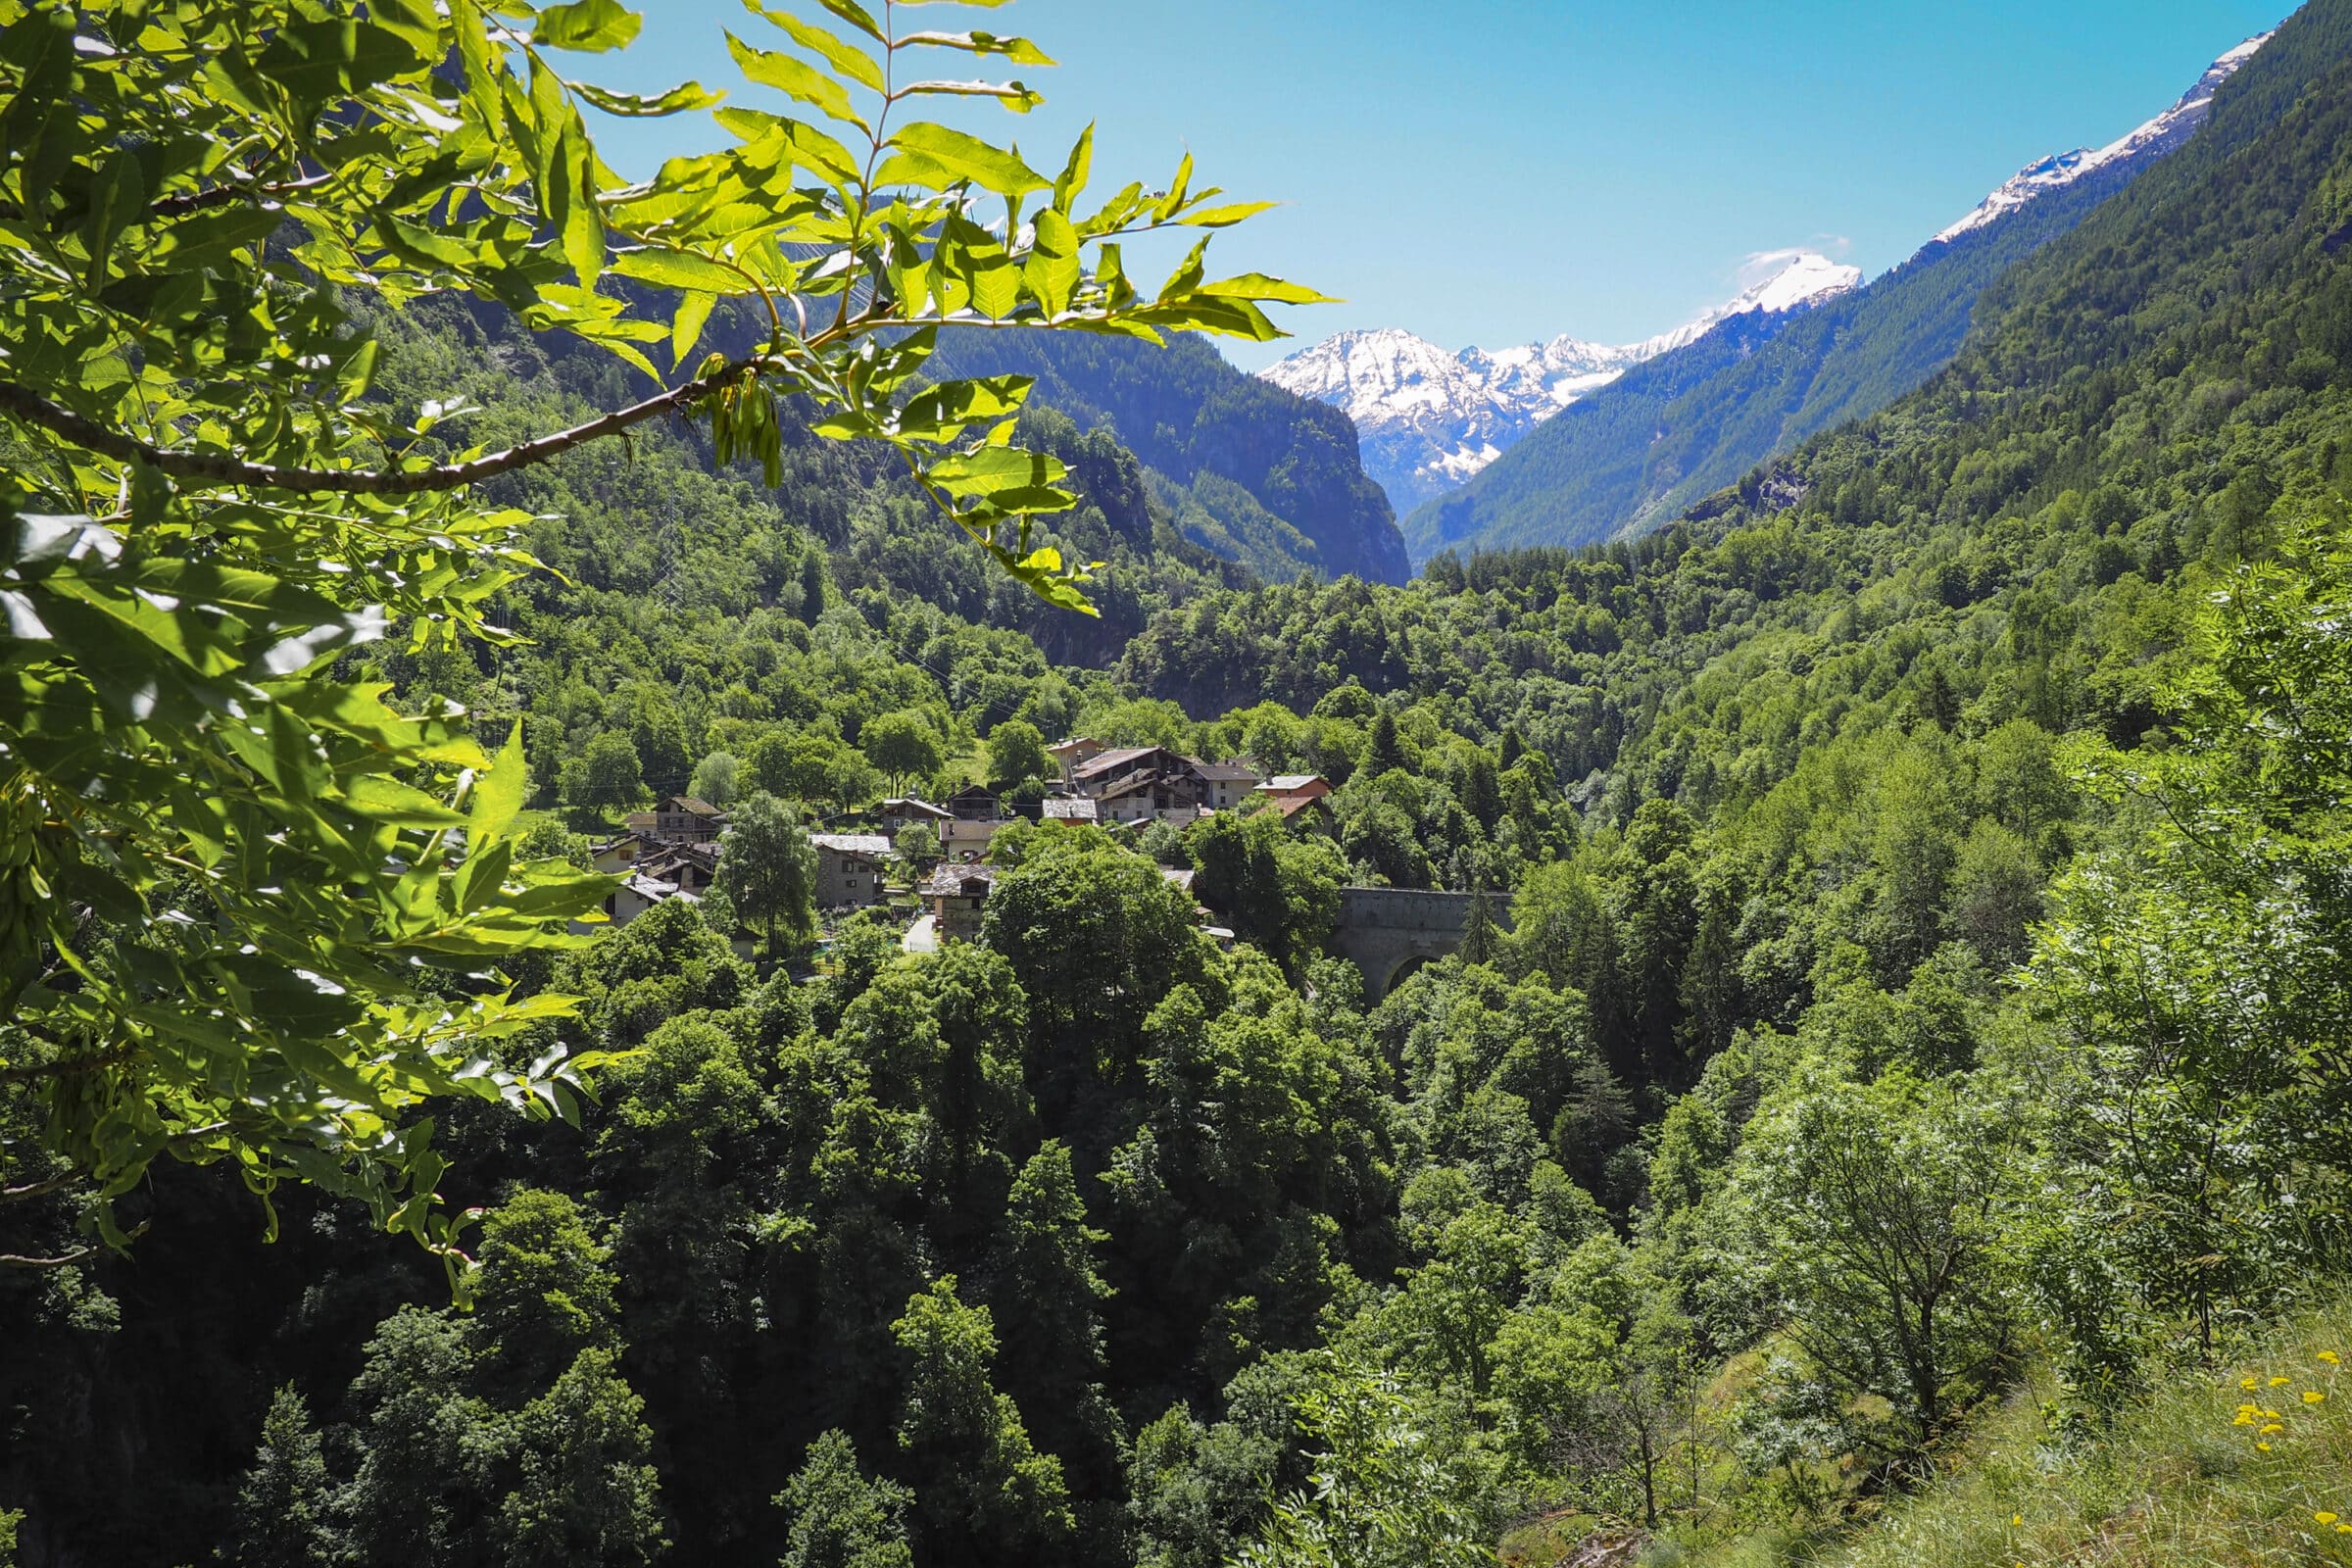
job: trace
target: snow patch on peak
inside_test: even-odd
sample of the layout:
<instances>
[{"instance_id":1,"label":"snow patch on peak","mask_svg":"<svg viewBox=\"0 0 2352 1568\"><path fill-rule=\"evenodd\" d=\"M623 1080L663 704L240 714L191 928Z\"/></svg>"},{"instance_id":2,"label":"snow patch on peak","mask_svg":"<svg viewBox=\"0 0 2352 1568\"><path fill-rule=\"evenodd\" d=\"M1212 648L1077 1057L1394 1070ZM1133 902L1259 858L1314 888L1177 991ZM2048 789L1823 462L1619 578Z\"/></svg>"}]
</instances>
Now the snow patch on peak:
<instances>
[{"instance_id":1,"label":"snow patch on peak","mask_svg":"<svg viewBox=\"0 0 2352 1568\"><path fill-rule=\"evenodd\" d=\"M1973 230L1986 226L2038 196L2082 178L2102 168L2127 160L2163 155L2184 141L2208 117L2216 90L2273 36L2266 32L2244 41L2216 59L2189 90L2169 109L2106 147L2054 154L2030 165L1999 186L1967 215L1933 237L1929 244L1948 243Z\"/></svg>"}]
</instances>

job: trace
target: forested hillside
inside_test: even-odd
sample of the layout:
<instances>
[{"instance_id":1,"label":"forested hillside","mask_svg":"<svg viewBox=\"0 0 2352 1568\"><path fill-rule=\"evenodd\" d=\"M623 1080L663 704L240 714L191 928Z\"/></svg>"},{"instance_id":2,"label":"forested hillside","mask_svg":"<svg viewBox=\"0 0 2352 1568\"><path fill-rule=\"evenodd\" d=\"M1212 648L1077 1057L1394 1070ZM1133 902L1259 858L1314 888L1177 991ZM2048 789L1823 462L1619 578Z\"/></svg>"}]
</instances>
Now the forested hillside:
<instances>
[{"instance_id":1,"label":"forested hillside","mask_svg":"<svg viewBox=\"0 0 2352 1568\"><path fill-rule=\"evenodd\" d=\"M1303 570L1329 579L1350 574L1372 582L1399 583L1409 574L1404 546L1386 497L1362 472L1354 427L1344 413L1241 373L1206 344L1180 339L1164 349L1132 340L1076 336L1023 340L976 331L949 338L940 359L951 374L1023 373L1038 377L1037 400L1064 412L1084 427L1104 429L1132 449L1152 471L1153 494L1167 507L1184 536L1273 580L1290 580Z\"/></svg>"},{"instance_id":2,"label":"forested hillside","mask_svg":"<svg viewBox=\"0 0 2352 1568\"><path fill-rule=\"evenodd\" d=\"M332 667L409 711L521 724L529 863L581 862L629 809L687 786L738 810L713 887L577 945L461 959L423 995L453 1009L491 984L580 1000L577 1017L521 1016L480 1070L539 1085L559 1044L591 1051L574 1118L516 1115L512 1096L431 1101L436 1208L479 1211L456 1259L390 1233L395 1206L302 1181L321 1160L156 1159L102 1211L46 1127L77 1106L0 1023L0 1564L21 1568L671 1563L906 1568L1047 1562L1170 1568L1792 1562L2170 1561L2145 1478L2163 1475L2222 1560L2329 1562L2344 1518L2340 1302L2352 1257L2345 799L2352 794L2352 0L2312 0L2242 72L2195 140L1993 281L1948 369L1632 544L1439 557L1402 585L1343 573L1327 552L1378 539L1336 427L1283 403L1270 435L1219 373L1147 378L1129 347L1054 349L1019 430L1078 498L1029 537L1109 564L1087 586L1100 619L1049 608L970 546L886 444L824 441L782 419L773 453L720 448L710 423L662 421L484 482L543 564L487 593L485 638L358 643ZM985 781L1034 802L1064 734L1327 777L1329 812L1224 811L1131 829L1024 820L996 834L976 938L911 952L882 915L827 920L727 865L760 829ZM368 416L456 452L560 426L631 395L613 362L490 307L430 298L376 312ZM1327 949L1345 884L1480 891L1459 950L1378 1000ZM1200 544L1270 548L1200 497L1220 477L1312 540L1333 579L1260 579ZM193 875L145 896L174 931L220 917ZM127 946L117 906L85 922Z\"/></svg>"}]
</instances>

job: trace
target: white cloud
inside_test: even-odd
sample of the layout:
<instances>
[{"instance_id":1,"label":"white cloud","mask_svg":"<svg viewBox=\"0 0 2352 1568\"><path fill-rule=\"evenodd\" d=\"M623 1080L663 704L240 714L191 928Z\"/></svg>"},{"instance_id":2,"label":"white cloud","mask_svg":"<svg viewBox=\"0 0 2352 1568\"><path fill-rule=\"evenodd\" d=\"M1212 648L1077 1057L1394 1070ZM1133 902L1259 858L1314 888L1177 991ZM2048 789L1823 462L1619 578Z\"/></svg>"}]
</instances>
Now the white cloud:
<instances>
[{"instance_id":1,"label":"white cloud","mask_svg":"<svg viewBox=\"0 0 2352 1568\"><path fill-rule=\"evenodd\" d=\"M1797 258L1808 253L1805 247L1789 247L1750 253L1742 261L1736 273L1737 282L1741 289L1750 287L1776 274Z\"/></svg>"}]
</instances>

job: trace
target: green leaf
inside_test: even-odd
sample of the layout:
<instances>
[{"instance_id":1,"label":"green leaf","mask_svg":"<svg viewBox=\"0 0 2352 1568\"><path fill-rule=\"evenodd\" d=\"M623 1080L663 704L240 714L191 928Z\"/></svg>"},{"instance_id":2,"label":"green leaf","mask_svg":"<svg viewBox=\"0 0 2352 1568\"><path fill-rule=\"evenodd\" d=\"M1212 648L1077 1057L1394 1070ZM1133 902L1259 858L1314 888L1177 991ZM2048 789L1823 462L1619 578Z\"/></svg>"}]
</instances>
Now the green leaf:
<instances>
[{"instance_id":1,"label":"green leaf","mask_svg":"<svg viewBox=\"0 0 2352 1568\"><path fill-rule=\"evenodd\" d=\"M742 0L746 8L787 33L799 44L825 59L835 72L878 93L886 91L883 70L869 54L823 28L808 24L786 12L773 9L756 0Z\"/></svg>"},{"instance_id":2,"label":"green leaf","mask_svg":"<svg viewBox=\"0 0 2352 1568\"><path fill-rule=\"evenodd\" d=\"M667 247L646 246L617 253L612 260L612 270L620 274L668 288L727 295L748 291L750 284L735 270L692 252Z\"/></svg>"},{"instance_id":3,"label":"green leaf","mask_svg":"<svg viewBox=\"0 0 2352 1568\"><path fill-rule=\"evenodd\" d=\"M473 781L467 826L469 849L477 848L504 834L522 808L529 787L529 763L522 746L522 721L515 720L493 767Z\"/></svg>"},{"instance_id":4,"label":"green leaf","mask_svg":"<svg viewBox=\"0 0 2352 1568\"><path fill-rule=\"evenodd\" d=\"M261 74L283 86L304 107L307 119L331 98L361 93L382 81L422 71L423 63L406 40L389 28L357 20L296 22L279 26L254 65Z\"/></svg>"},{"instance_id":5,"label":"green leaf","mask_svg":"<svg viewBox=\"0 0 2352 1568\"><path fill-rule=\"evenodd\" d=\"M673 370L682 367L698 343L705 325L715 304L717 296L712 292L689 291L682 296L673 318L670 341L673 353Z\"/></svg>"},{"instance_id":6,"label":"green leaf","mask_svg":"<svg viewBox=\"0 0 2352 1568\"><path fill-rule=\"evenodd\" d=\"M780 90L837 120L866 128L866 122L857 114L843 86L797 57L778 51L760 50L744 43L730 31L725 34L730 53L751 81Z\"/></svg>"},{"instance_id":7,"label":"green leaf","mask_svg":"<svg viewBox=\"0 0 2352 1568\"><path fill-rule=\"evenodd\" d=\"M87 286L95 291L106 286L112 253L122 231L137 221L147 202L145 179L136 155L128 149L119 149L110 156L98 180L81 235L88 255Z\"/></svg>"},{"instance_id":8,"label":"green leaf","mask_svg":"<svg viewBox=\"0 0 2352 1568\"><path fill-rule=\"evenodd\" d=\"M1066 216L1089 182L1095 130L1091 122L1074 145L1062 172L1054 181L1053 206L1054 210Z\"/></svg>"},{"instance_id":9,"label":"green leaf","mask_svg":"<svg viewBox=\"0 0 2352 1568\"><path fill-rule=\"evenodd\" d=\"M1048 188L1049 182L1008 150L1001 149L961 131L930 122L920 122L903 127L887 141L903 155L891 160L877 179L883 185L903 180L942 189L968 182L1009 198ZM893 169L905 170L894 176Z\"/></svg>"},{"instance_id":10,"label":"green leaf","mask_svg":"<svg viewBox=\"0 0 2352 1568\"><path fill-rule=\"evenodd\" d=\"M1281 204L1273 202L1250 202L1200 209L1180 216L1173 220L1183 226L1217 228L1232 226Z\"/></svg>"},{"instance_id":11,"label":"green leaf","mask_svg":"<svg viewBox=\"0 0 2352 1568\"><path fill-rule=\"evenodd\" d=\"M584 82L574 83L574 89L582 98L605 113L630 118L651 118L710 108L724 101L723 93L708 90L695 81L689 81L654 97L624 94Z\"/></svg>"},{"instance_id":12,"label":"green leaf","mask_svg":"<svg viewBox=\"0 0 2352 1568\"><path fill-rule=\"evenodd\" d=\"M914 82L898 88L895 95L900 98L926 96L982 97L998 100L1011 113L1026 114L1045 101L1043 96L1019 81L998 82L979 80L931 79Z\"/></svg>"},{"instance_id":13,"label":"green leaf","mask_svg":"<svg viewBox=\"0 0 2352 1568\"><path fill-rule=\"evenodd\" d=\"M440 23L431 0L370 0L369 20L397 34L423 60L439 59L445 51Z\"/></svg>"},{"instance_id":14,"label":"green leaf","mask_svg":"<svg viewBox=\"0 0 2352 1568\"><path fill-rule=\"evenodd\" d=\"M953 440L974 423L993 424L1019 412L1035 382L1032 376L1006 375L995 377L940 382L907 400L897 424L902 436L934 441Z\"/></svg>"},{"instance_id":15,"label":"green leaf","mask_svg":"<svg viewBox=\"0 0 2352 1568\"><path fill-rule=\"evenodd\" d=\"M1307 287L1258 273L1251 272L1201 284L1194 291L1197 295L1289 304L1341 303L1334 298Z\"/></svg>"},{"instance_id":16,"label":"green leaf","mask_svg":"<svg viewBox=\"0 0 2352 1568\"><path fill-rule=\"evenodd\" d=\"M553 172L555 200L547 216L559 225L559 236L564 255L585 287L592 287L604 268L606 256L602 216L595 198L594 149L576 113L567 113L557 140Z\"/></svg>"},{"instance_id":17,"label":"green leaf","mask_svg":"<svg viewBox=\"0 0 2352 1568\"><path fill-rule=\"evenodd\" d=\"M1078 235L1068 219L1058 207L1042 210L1033 221L1034 241L1024 269L1024 281L1048 317L1057 316L1066 310L1082 275Z\"/></svg>"},{"instance_id":18,"label":"green leaf","mask_svg":"<svg viewBox=\"0 0 2352 1568\"><path fill-rule=\"evenodd\" d=\"M963 32L920 31L901 36L897 42L897 47L922 46L950 48L976 55L1001 56L1015 64L1051 67L1058 64L1029 39L997 35L986 31L973 30Z\"/></svg>"},{"instance_id":19,"label":"green leaf","mask_svg":"<svg viewBox=\"0 0 2352 1568\"><path fill-rule=\"evenodd\" d=\"M575 0L547 7L540 12L531 36L535 45L576 52L597 53L625 47L636 38L644 21L641 15L625 9L614 0Z\"/></svg>"},{"instance_id":20,"label":"green leaf","mask_svg":"<svg viewBox=\"0 0 2352 1568\"><path fill-rule=\"evenodd\" d=\"M819 0L826 10L878 41L886 41L884 32L871 16L857 0Z\"/></svg>"}]
</instances>

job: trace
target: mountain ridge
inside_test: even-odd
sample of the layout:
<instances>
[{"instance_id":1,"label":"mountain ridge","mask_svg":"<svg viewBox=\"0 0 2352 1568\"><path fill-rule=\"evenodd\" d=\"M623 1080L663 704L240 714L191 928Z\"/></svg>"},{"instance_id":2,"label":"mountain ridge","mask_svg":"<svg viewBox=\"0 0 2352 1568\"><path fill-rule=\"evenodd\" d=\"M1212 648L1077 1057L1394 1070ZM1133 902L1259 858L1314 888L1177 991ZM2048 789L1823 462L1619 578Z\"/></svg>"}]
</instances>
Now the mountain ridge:
<instances>
[{"instance_id":1,"label":"mountain ridge","mask_svg":"<svg viewBox=\"0 0 2352 1568\"><path fill-rule=\"evenodd\" d=\"M1713 333L1636 368L1530 434L1454 491L1422 503L1405 517L1406 541L1417 563L1447 549L1474 551L1541 544L1586 545L1661 524L1831 425L1877 412L1923 383L1961 351L1980 296L2017 263L2084 220L2098 206L2177 150L2210 116L2216 90L2259 50L2266 33L2221 55L2174 106L2096 154L2067 155L2029 166L1965 219L1868 284L1789 317L1773 335ZM2029 192L2005 203L1996 199L2014 186Z\"/></svg>"},{"instance_id":2,"label":"mountain ridge","mask_svg":"<svg viewBox=\"0 0 2352 1568\"><path fill-rule=\"evenodd\" d=\"M1564 334L1544 341L1491 351L1475 346L1453 353L1400 328L1361 329L1336 334L1258 372L1259 378L1296 395L1343 408L1355 422L1363 450L1363 466L1401 513L1467 480L1539 424L1640 364L1690 345L1731 318L1757 313L1782 314L1809 308L1861 285L1861 270L1811 252L1797 252L1740 294L1675 328L1630 344L1607 345Z\"/></svg>"}]
</instances>

